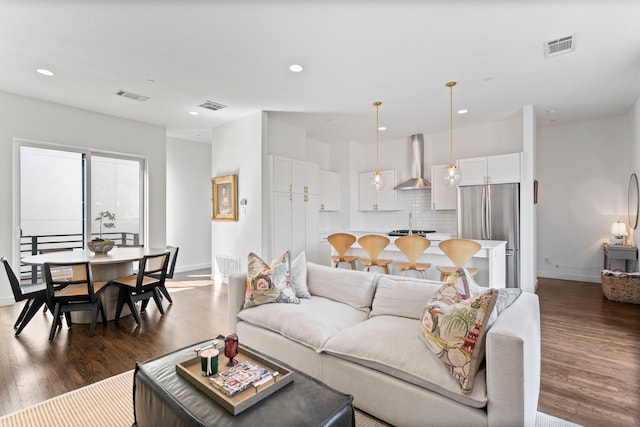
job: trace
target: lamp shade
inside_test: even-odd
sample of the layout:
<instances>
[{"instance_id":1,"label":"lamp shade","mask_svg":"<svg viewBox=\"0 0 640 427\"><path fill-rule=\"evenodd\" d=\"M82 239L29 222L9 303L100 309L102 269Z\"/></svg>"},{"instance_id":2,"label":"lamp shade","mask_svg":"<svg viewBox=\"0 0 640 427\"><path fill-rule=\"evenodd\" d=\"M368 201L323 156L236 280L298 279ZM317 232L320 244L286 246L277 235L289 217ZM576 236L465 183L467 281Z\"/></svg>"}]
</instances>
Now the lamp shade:
<instances>
[{"instance_id":1,"label":"lamp shade","mask_svg":"<svg viewBox=\"0 0 640 427\"><path fill-rule=\"evenodd\" d=\"M625 223L618 221L616 222L612 223L610 230L610 233L616 236L628 236Z\"/></svg>"}]
</instances>

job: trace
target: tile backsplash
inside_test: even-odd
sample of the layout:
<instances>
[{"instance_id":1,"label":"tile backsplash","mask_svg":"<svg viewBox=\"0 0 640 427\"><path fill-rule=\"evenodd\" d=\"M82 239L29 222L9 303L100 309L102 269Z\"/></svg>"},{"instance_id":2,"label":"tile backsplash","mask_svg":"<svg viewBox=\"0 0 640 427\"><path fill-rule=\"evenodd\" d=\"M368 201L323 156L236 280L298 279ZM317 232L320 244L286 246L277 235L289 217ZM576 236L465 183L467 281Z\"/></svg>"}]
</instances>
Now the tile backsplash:
<instances>
[{"instance_id":1,"label":"tile backsplash","mask_svg":"<svg viewBox=\"0 0 640 427\"><path fill-rule=\"evenodd\" d=\"M361 228L364 230L377 231L390 231L394 229L409 229L409 213L412 213L412 229L436 230L438 233L453 234L457 234L457 218L455 210L431 210L431 190L397 191L397 211L373 212L363 212L363 223Z\"/></svg>"}]
</instances>

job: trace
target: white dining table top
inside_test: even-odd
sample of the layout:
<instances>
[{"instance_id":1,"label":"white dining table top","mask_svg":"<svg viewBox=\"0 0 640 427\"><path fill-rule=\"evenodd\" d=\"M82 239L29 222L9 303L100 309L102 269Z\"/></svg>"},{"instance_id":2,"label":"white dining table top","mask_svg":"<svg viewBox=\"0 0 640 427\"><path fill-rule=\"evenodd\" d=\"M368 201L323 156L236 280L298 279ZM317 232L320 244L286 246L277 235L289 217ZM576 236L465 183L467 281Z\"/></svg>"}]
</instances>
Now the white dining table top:
<instances>
[{"instance_id":1,"label":"white dining table top","mask_svg":"<svg viewBox=\"0 0 640 427\"><path fill-rule=\"evenodd\" d=\"M140 260L146 255L158 255L169 252L166 248L127 247L126 247L115 247L106 254L95 254L87 249L78 249L71 251L50 252L48 253L30 256L21 259L21 263L29 265L44 265L44 263L62 263L83 262L87 261L91 264L115 264Z\"/></svg>"}]
</instances>

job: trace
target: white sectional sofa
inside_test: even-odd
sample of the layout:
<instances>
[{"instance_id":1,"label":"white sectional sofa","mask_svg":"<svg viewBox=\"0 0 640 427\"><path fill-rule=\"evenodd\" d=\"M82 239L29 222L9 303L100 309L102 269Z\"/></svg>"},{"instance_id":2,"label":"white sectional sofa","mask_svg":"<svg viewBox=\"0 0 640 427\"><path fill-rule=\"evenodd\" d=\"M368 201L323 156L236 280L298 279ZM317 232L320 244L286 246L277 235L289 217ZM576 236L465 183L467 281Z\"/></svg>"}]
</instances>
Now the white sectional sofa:
<instances>
[{"instance_id":1,"label":"white sectional sofa","mask_svg":"<svg viewBox=\"0 0 640 427\"><path fill-rule=\"evenodd\" d=\"M540 370L540 331L538 295L523 292L515 302L501 313L487 332L485 366L480 368L470 393L463 393L444 365L420 338L420 318L427 301L443 284L437 282L334 268L307 263L307 283L311 298L300 299L300 303L271 303L243 309L247 274L231 275L229 282L229 330L238 334L240 343L271 356L320 380L339 391L353 395L356 407L390 424L400 426L534 426L538 401Z\"/></svg>"}]
</instances>

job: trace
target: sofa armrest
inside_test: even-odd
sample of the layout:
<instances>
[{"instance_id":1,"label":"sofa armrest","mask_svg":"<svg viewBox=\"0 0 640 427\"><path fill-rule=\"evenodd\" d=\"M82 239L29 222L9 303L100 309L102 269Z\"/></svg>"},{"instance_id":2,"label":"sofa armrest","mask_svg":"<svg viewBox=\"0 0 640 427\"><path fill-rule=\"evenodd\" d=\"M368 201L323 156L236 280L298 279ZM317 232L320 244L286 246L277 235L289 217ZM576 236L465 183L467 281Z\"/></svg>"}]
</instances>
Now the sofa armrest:
<instances>
[{"instance_id":1,"label":"sofa armrest","mask_svg":"<svg viewBox=\"0 0 640 427\"><path fill-rule=\"evenodd\" d=\"M244 304L246 285L246 280L247 276L246 273L237 273L229 275L228 290L228 327L229 333L236 333L237 318L237 314L241 311Z\"/></svg>"},{"instance_id":2,"label":"sofa armrest","mask_svg":"<svg viewBox=\"0 0 640 427\"><path fill-rule=\"evenodd\" d=\"M488 404L488 424L492 426L535 426L540 386L540 313L538 296L524 291L511 306L501 313L487 333L486 350L486 373Z\"/></svg>"}]
</instances>

